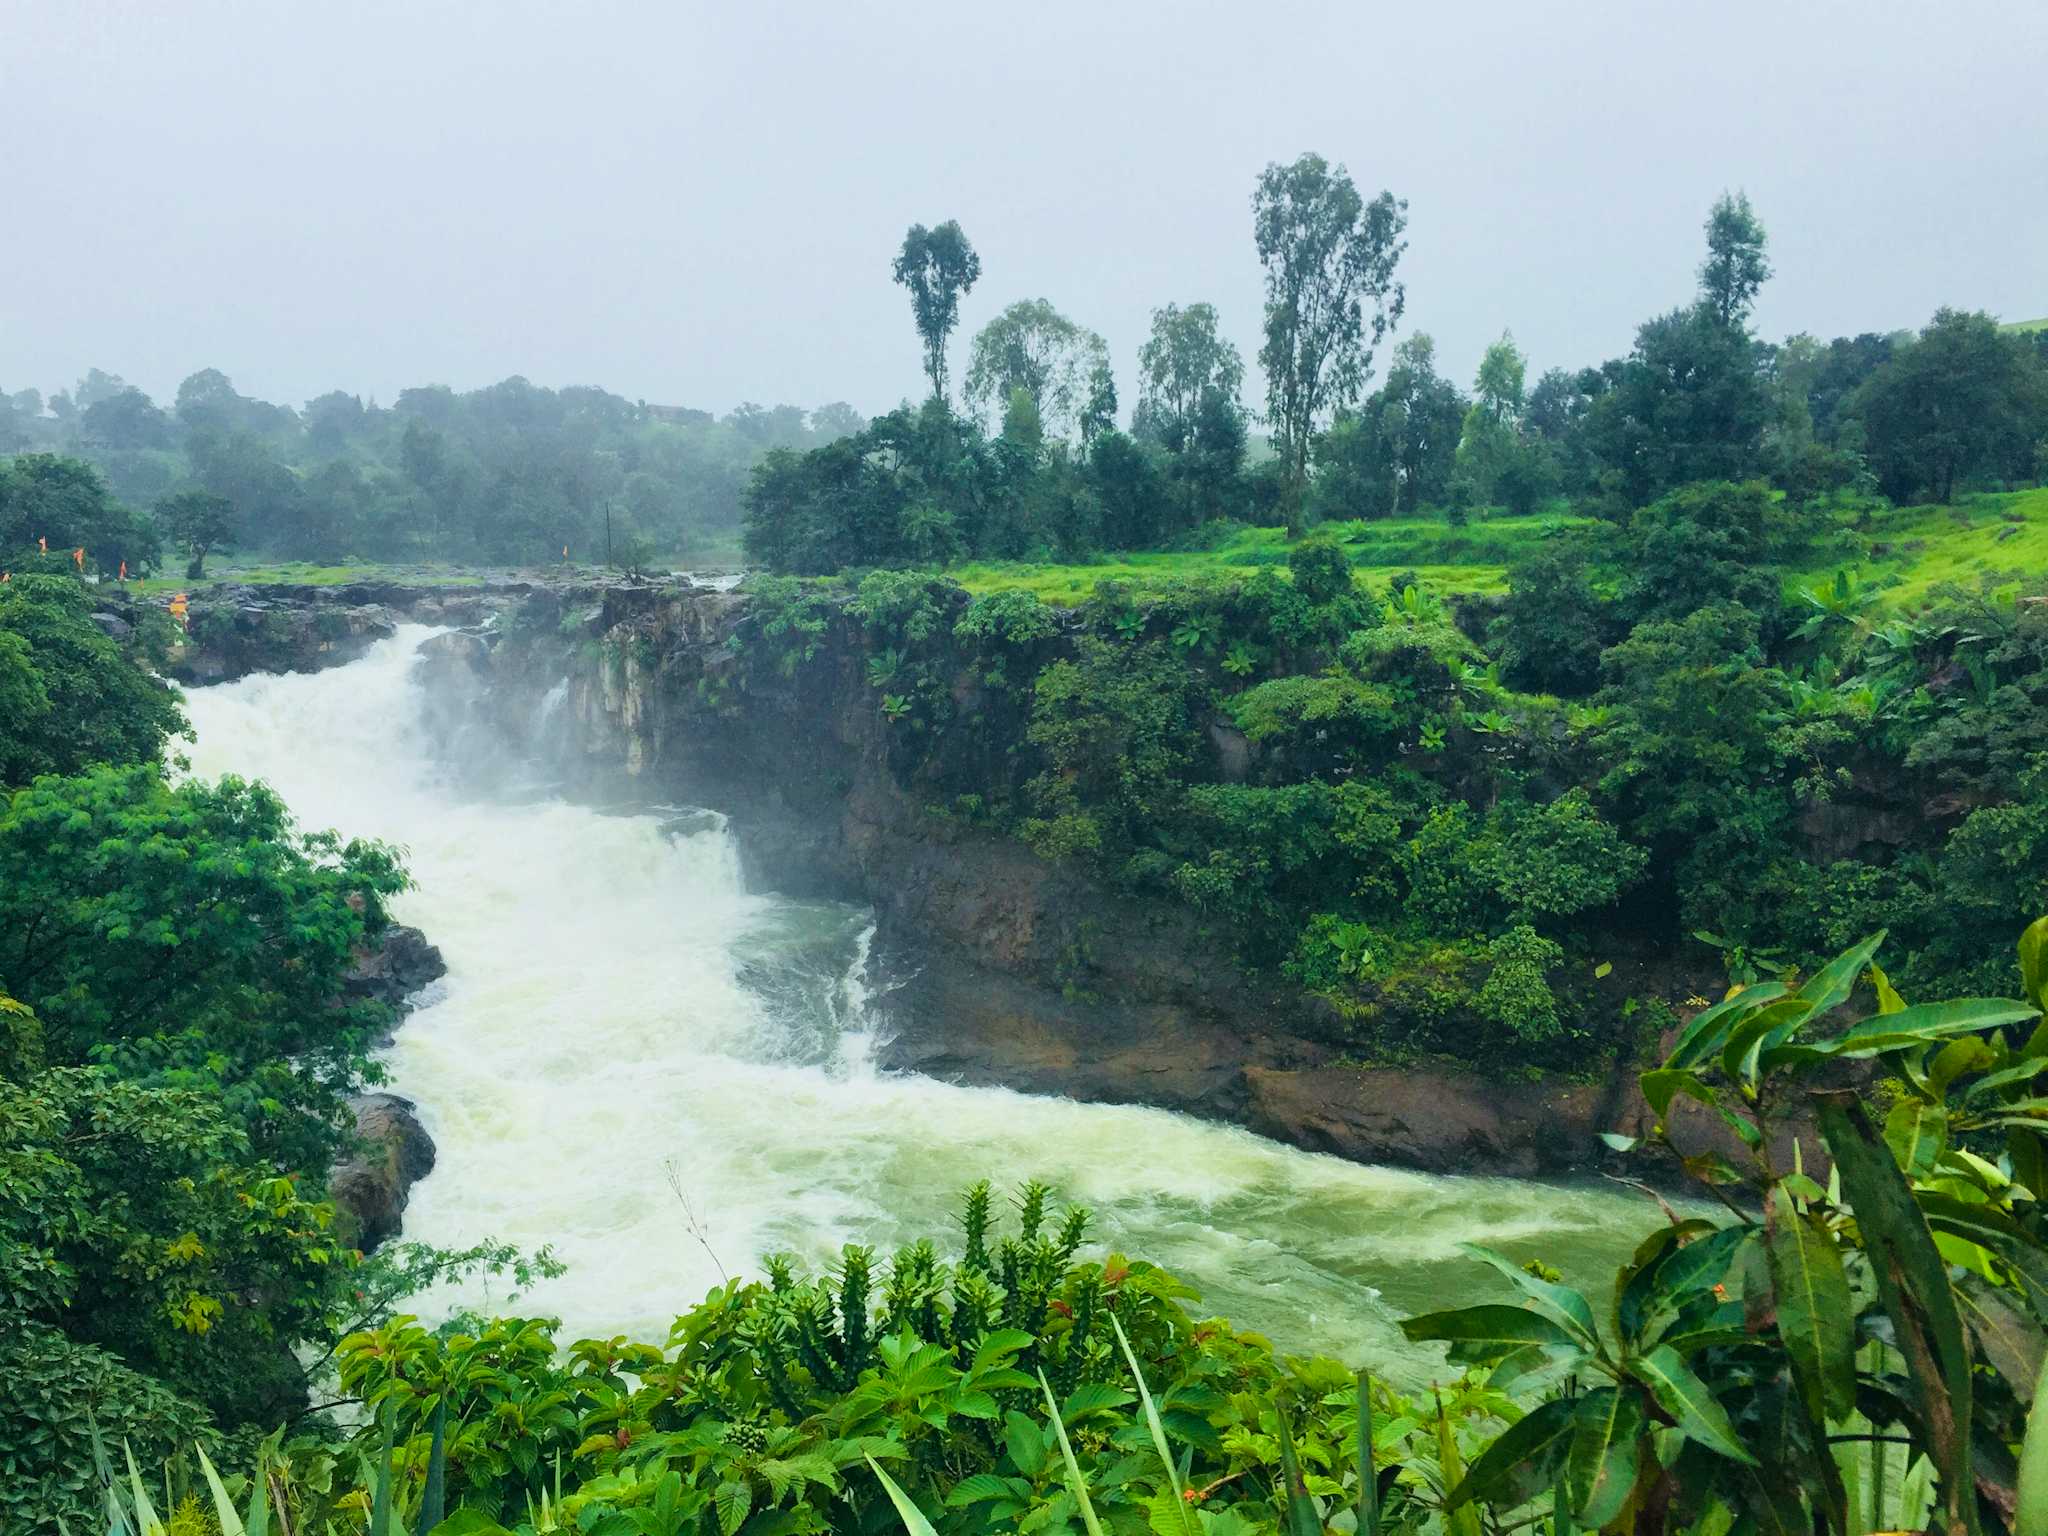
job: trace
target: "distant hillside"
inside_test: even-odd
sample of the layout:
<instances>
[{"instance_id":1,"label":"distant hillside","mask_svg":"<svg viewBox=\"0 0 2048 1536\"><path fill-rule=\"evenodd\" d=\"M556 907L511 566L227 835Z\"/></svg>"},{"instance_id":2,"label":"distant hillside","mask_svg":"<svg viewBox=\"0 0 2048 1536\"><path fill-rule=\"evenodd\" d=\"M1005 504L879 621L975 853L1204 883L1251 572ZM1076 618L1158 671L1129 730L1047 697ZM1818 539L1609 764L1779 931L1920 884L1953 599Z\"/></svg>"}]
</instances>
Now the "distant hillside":
<instances>
[{"instance_id":1,"label":"distant hillside","mask_svg":"<svg viewBox=\"0 0 2048 1536\"><path fill-rule=\"evenodd\" d=\"M2044 330L2048 330L2048 316L2040 319L2025 321L2010 322L2003 325L2002 329L2009 332L2032 332Z\"/></svg>"}]
</instances>

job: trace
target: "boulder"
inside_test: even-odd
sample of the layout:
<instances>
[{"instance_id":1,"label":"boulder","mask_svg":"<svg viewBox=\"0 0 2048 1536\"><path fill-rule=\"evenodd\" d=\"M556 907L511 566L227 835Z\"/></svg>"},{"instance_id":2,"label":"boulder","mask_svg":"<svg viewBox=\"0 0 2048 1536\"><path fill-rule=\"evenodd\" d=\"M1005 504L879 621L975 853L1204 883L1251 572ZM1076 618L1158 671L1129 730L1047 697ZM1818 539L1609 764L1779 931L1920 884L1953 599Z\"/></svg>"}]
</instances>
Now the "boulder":
<instances>
[{"instance_id":1,"label":"boulder","mask_svg":"<svg viewBox=\"0 0 2048 1536\"><path fill-rule=\"evenodd\" d=\"M367 1252L399 1232L412 1185L432 1172L436 1157L435 1145L417 1118L413 1101L381 1091L352 1098L356 1132L363 1145L356 1154L336 1165L329 1180L329 1193L337 1209L337 1228L344 1240Z\"/></svg>"},{"instance_id":2,"label":"boulder","mask_svg":"<svg viewBox=\"0 0 2048 1536\"><path fill-rule=\"evenodd\" d=\"M430 943L419 928L403 925L389 925L375 945L358 950L355 963L343 981L344 996L349 1002L374 1001L386 1003L402 1015L410 1010L410 997L446 974L447 967L438 947Z\"/></svg>"}]
</instances>

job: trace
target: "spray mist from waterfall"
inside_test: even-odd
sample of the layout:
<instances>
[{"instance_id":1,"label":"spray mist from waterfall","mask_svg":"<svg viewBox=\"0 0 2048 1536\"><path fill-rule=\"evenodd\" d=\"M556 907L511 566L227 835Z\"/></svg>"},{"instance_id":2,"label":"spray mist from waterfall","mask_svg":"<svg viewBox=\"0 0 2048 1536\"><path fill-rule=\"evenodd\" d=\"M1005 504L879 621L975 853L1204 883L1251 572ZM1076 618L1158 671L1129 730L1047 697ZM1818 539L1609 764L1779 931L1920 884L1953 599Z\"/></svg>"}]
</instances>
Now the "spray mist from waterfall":
<instances>
[{"instance_id":1,"label":"spray mist from waterfall","mask_svg":"<svg viewBox=\"0 0 2048 1536\"><path fill-rule=\"evenodd\" d=\"M721 817L677 817L674 806L610 813L549 797L482 799L429 754L411 669L428 630L410 626L353 665L319 674L257 677L191 694L194 771L263 777L281 791L304 823L401 844L417 886L396 907L443 949L450 971L437 996L400 1028L386 1059L395 1089L417 1100L440 1157L405 1214L406 1236L456 1247L491 1237L553 1250L570 1268L520 1300L520 1311L561 1317L567 1336L629 1334L654 1340L726 1270L758 1275L760 1254L786 1248L820 1264L851 1240L879 1248L953 1231L957 1191L981 1176L1009 1186L1034 1176L1095 1211L1094 1243L1157 1261L1201 1288L1209 1306L1295 1350L1326 1349L1391 1370L1425 1365L1391 1325L1396 1315L1493 1295L1493 1285L1456 1245L1476 1239L1589 1276L1605 1272L1656 1219L1652 1207L1610 1191L1438 1177L1347 1164L1164 1111L1076 1103L877 1072L871 1048L887 1017L868 964L873 928L861 909L746 892ZM481 1289L420 1299L423 1314L504 1302ZM717 1261L692 1234L666 1171L672 1166Z\"/></svg>"}]
</instances>

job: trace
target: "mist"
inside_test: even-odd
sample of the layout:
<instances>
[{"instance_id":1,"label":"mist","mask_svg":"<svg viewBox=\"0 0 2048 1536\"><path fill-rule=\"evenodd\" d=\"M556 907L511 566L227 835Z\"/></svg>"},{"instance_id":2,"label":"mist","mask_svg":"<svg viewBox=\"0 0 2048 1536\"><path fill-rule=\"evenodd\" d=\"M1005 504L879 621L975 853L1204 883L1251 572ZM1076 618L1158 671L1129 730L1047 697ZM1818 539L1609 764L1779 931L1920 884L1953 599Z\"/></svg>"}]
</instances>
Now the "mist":
<instances>
[{"instance_id":1,"label":"mist","mask_svg":"<svg viewBox=\"0 0 2048 1536\"><path fill-rule=\"evenodd\" d=\"M1615 0L1567 6L1049 5L1029 10L937 6L440 5L12 4L0 53L9 235L0 269L0 387L58 389L98 365L167 400L187 373L218 366L246 393L293 404L333 388L385 400L422 381L469 388L512 374L680 405L847 399L869 413L921 393L917 339L887 266L907 223L959 219L984 258L954 349L1010 300L1043 296L1108 339L1127 394L1150 309L1170 301L1211 300L1249 361L1256 353L1260 291L1247 200L1260 167L1313 148L1410 202L1406 332L1433 333L1446 374L1468 379L1484 344L1510 326L1534 367L1579 366L1625 351L1636 322L1689 296L1706 208L1723 188L1746 189L1769 229L1775 273L1754 319L1765 337L1918 326L1944 302L2017 319L2048 313L2047 9L2022 5L1689 7Z\"/></svg>"}]
</instances>

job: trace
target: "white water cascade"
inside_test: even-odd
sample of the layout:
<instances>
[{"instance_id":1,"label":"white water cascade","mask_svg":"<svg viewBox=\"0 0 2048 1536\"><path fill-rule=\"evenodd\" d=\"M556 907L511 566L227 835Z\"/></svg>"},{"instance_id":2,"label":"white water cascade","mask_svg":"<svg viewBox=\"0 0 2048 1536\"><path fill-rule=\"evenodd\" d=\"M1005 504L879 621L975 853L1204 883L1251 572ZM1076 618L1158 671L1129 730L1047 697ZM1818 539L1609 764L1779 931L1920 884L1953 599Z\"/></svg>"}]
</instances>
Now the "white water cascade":
<instances>
[{"instance_id":1,"label":"white water cascade","mask_svg":"<svg viewBox=\"0 0 2048 1536\"><path fill-rule=\"evenodd\" d=\"M190 692L194 771L264 778L283 794L302 822L401 845L417 885L396 907L444 951L450 975L400 1029L387 1060L395 1089L415 1099L438 1148L437 1170L412 1192L406 1235L453 1246L491 1237L553 1250L570 1268L519 1299L519 1311L562 1318L565 1338L627 1334L653 1341L719 1278L668 1180L670 1167L724 1269L757 1273L761 1253L785 1248L821 1262L850 1240L888 1250L911 1237L955 1233L956 1192L979 1176L1010 1185L1035 1175L1096 1212L1092 1242L1159 1262L1203 1290L1208 1306L1296 1351L1325 1349L1384 1370L1419 1370L1430 1358L1401 1342L1391 1320L1410 1312L1498 1296L1500 1283L1455 1247L1473 1239L1597 1280L1657 1221L1654 1206L1606 1188L1432 1176L1349 1164L1165 1111L1074 1103L876 1071L871 1048L888 1003L870 994L865 913L744 892L721 818L607 813L546 796L482 802L462 791L425 753L411 671L425 628L408 627L355 664L314 675L259 676ZM422 1313L505 1302L481 1288L420 1299Z\"/></svg>"}]
</instances>

